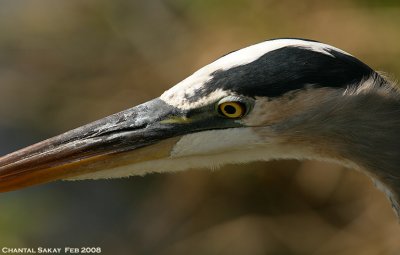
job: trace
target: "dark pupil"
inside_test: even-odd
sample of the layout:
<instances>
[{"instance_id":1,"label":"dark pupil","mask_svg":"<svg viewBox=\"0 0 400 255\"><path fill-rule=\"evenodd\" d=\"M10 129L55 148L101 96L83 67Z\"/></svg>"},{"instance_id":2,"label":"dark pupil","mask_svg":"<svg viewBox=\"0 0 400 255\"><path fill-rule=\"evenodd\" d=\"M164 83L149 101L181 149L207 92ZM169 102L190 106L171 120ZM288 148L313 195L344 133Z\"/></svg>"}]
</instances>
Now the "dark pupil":
<instances>
[{"instance_id":1,"label":"dark pupil","mask_svg":"<svg viewBox=\"0 0 400 255\"><path fill-rule=\"evenodd\" d=\"M225 112L229 114L233 114L236 113L236 108L231 105L226 105L224 108Z\"/></svg>"}]
</instances>

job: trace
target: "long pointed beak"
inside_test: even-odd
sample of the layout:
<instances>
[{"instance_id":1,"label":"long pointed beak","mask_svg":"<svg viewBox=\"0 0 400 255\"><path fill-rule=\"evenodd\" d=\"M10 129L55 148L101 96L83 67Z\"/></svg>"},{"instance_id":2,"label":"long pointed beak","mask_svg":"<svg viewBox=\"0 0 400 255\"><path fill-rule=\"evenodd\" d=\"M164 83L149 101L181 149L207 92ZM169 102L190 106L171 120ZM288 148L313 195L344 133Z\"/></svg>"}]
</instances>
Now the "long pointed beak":
<instances>
[{"instance_id":1,"label":"long pointed beak","mask_svg":"<svg viewBox=\"0 0 400 255\"><path fill-rule=\"evenodd\" d=\"M73 130L10 154L0 158L0 192L4 192L61 179L73 178L80 175L87 174L129 164L167 157L175 144L176 139L167 139L185 133L183 126L184 118L179 117L180 111L159 99L155 99L146 103Z\"/></svg>"}]
</instances>

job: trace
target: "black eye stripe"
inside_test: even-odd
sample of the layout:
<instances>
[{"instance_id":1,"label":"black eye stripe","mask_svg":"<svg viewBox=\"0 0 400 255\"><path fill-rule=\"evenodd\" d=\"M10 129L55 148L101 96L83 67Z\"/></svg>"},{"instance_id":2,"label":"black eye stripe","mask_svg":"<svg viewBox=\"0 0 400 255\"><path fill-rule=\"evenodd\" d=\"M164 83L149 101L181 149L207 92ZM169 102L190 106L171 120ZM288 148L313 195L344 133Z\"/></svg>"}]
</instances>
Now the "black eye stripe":
<instances>
[{"instance_id":1,"label":"black eye stripe","mask_svg":"<svg viewBox=\"0 0 400 255\"><path fill-rule=\"evenodd\" d=\"M304 88L306 86L339 88L358 83L376 73L369 67L356 58L341 52L328 48L324 50L328 53L317 52L309 49L292 46L287 46L267 53L256 60L250 63L238 66L225 70L218 70L211 74L212 78L194 93L193 96L186 98L189 102L194 102L202 98L219 89L232 92L243 96L252 97L260 96L267 97L278 97L288 92Z\"/></svg>"}]
</instances>

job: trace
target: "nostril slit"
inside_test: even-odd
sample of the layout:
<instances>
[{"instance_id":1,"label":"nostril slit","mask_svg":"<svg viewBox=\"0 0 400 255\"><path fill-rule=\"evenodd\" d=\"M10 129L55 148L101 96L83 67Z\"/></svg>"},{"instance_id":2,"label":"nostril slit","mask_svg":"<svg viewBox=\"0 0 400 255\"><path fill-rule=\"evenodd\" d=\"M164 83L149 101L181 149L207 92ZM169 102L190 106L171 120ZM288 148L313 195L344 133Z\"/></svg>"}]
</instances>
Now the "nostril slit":
<instances>
[{"instance_id":1,"label":"nostril slit","mask_svg":"<svg viewBox=\"0 0 400 255\"><path fill-rule=\"evenodd\" d=\"M126 127L117 129L110 130L103 132L100 133L96 135L96 137L107 136L114 134L116 134L124 132L131 132L137 130L143 129L147 127L149 125L145 124L142 124L142 125L130 127Z\"/></svg>"}]
</instances>

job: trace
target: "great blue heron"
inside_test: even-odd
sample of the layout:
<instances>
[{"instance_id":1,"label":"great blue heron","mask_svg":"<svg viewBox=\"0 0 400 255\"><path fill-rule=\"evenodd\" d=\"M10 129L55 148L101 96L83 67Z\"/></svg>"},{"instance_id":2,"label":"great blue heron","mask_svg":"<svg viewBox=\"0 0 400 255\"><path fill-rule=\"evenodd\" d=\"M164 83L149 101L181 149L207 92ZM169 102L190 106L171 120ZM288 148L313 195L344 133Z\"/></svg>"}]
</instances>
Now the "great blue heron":
<instances>
[{"instance_id":1,"label":"great blue heron","mask_svg":"<svg viewBox=\"0 0 400 255\"><path fill-rule=\"evenodd\" d=\"M230 53L207 65L164 93L158 98L10 154L0 158L0 191L8 191L60 179L93 179L122 177L153 172L177 171L198 167L214 168L226 163L235 163L286 158L332 161L362 171L371 177L386 194L398 215L400 210L400 94L394 84L351 55L337 48L319 42L301 39L275 39L256 44Z\"/></svg>"}]
</instances>

